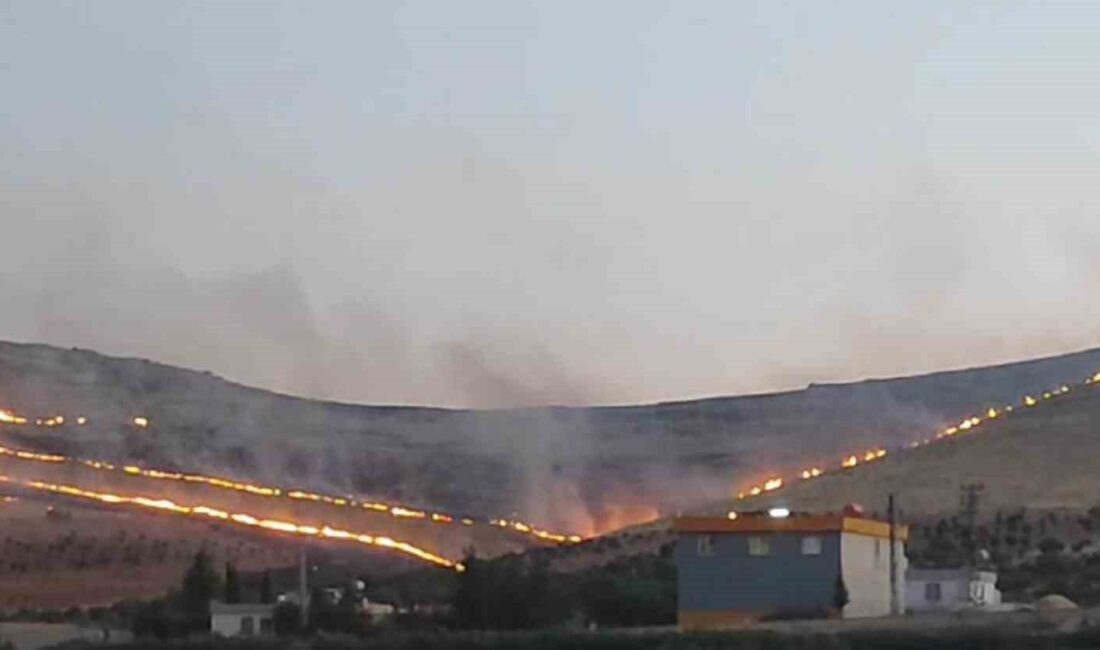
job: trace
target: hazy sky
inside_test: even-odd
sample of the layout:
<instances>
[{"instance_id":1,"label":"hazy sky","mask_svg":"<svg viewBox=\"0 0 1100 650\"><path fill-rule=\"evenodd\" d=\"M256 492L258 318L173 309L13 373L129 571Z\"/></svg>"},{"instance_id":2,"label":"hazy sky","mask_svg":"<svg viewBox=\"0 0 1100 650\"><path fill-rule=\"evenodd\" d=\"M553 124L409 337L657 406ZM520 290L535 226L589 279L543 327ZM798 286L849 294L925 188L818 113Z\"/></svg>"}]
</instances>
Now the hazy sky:
<instances>
[{"instance_id":1,"label":"hazy sky","mask_svg":"<svg viewBox=\"0 0 1100 650\"><path fill-rule=\"evenodd\" d=\"M808 383L989 363L1098 345L1100 317L1100 3L824 2L488 2L0 2L0 338L76 346L212 370L234 380L307 395L357 401L465 405L630 402L793 388Z\"/></svg>"}]
</instances>

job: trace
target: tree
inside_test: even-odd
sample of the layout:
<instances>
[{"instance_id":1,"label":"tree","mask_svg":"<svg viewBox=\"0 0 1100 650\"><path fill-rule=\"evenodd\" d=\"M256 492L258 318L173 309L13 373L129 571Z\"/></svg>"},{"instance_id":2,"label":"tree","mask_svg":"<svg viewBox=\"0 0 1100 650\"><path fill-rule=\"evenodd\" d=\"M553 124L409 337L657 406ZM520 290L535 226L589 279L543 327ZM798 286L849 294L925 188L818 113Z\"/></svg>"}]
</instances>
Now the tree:
<instances>
[{"instance_id":1,"label":"tree","mask_svg":"<svg viewBox=\"0 0 1100 650\"><path fill-rule=\"evenodd\" d=\"M1065 549L1065 544L1056 538L1048 537L1039 542L1038 547L1042 554L1047 555L1056 555L1061 553Z\"/></svg>"},{"instance_id":2,"label":"tree","mask_svg":"<svg viewBox=\"0 0 1100 650\"><path fill-rule=\"evenodd\" d=\"M283 602L276 605L273 611L273 627L276 634L280 636L284 636L296 633L300 631L300 607L297 603Z\"/></svg>"},{"instance_id":3,"label":"tree","mask_svg":"<svg viewBox=\"0 0 1100 650\"><path fill-rule=\"evenodd\" d=\"M848 590L844 581L842 575L838 575L834 586L833 599L833 607L838 610L843 611L844 607L850 602Z\"/></svg>"},{"instance_id":4,"label":"tree","mask_svg":"<svg viewBox=\"0 0 1100 650\"><path fill-rule=\"evenodd\" d=\"M265 570L262 574L260 588L260 602L266 604L274 603L274 597L271 580L270 572Z\"/></svg>"},{"instance_id":5,"label":"tree","mask_svg":"<svg viewBox=\"0 0 1100 650\"><path fill-rule=\"evenodd\" d=\"M550 625L564 620L570 613L570 604L562 590L560 577L551 575L545 562L536 559L508 557L482 561L468 551L463 561L466 570L457 576L457 586L453 593L452 608L457 626L469 629L528 629Z\"/></svg>"},{"instance_id":6,"label":"tree","mask_svg":"<svg viewBox=\"0 0 1100 650\"><path fill-rule=\"evenodd\" d=\"M241 594L238 573L235 567L232 563L227 562L225 565L224 582L224 602L229 603L241 603Z\"/></svg>"},{"instance_id":7,"label":"tree","mask_svg":"<svg viewBox=\"0 0 1100 650\"><path fill-rule=\"evenodd\" d=\"M311 594L308 610L309 628L314 631L322 631L346 633L360 633L364 631L364 620L350 588L346 589L334 600L327 592L319 588L315 588Z\"/></svg>"},{"instance_id":8,"label":"tree","mask_svg":"<svg viewBox=\"0 0 1100 650\"><path fill-rule=\"evenodd\" d=\"M472 549L468 549L463 559L464 571L458 574L458 584L454 595L453 610L457 624L462 628L475 629L487 627L488 617L488 609L486 601L490 587L487 562L477 558Z\"/></svg>"},{"instance_id":9,"label":"tree","mask_svg":"<svg viewBox=\"0 0 1100 650\"><path fill-rule=\"evenodd\" d=\"M586 621L603 626L644 626L673 624L676 619L676 575L674 565L667 559L642 556L617 560L605 565L585 570L575 588L575 598ZM549 613L547 619L550 623L562 621L568 613L555 603L567 596L558 588L559 597L550 599L545 608ZM554 614L555 606L559 611Z\"/></svg>"},{"instance_id":10,"label":"tree","mask_svg":"<svg viewBox=\"0 0 1100 650\"><path fill-rule=\"evenodd\" d=\"M308 602L307 613L307 619L309 628L315 631L329 628L333 605L325 591L318 587L314 587L311 591Z\"/></svg>"},{"instance_id":11,"label":"tree","mask_svg":"<svg viewBox=\"0 0 1100 650\"><path fill-rule=\"evenodd\" d=\"M209 628L209 602L219 590L219 577L213 566L211 557L203 548L196 554L182 581L180 600L181 608L188 620L188 627L196 630Z\"/></svg>"}]
</instances>

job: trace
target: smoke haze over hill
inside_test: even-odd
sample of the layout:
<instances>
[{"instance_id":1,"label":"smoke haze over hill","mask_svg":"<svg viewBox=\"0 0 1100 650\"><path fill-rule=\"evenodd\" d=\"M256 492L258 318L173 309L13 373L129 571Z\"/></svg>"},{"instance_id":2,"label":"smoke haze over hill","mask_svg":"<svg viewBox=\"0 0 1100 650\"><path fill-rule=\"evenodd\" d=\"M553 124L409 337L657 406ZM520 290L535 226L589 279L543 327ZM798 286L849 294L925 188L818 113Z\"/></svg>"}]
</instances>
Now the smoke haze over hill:
<instances>
[{"instance_id":1,"label":"smoke haze over hill","mask_svg":"<svg viewBox=\"0 0 1100 650\"><path fill-rule=\"evenodd\" d=\"M5 338L90 348L216 371L234 380L306 396L361 402L486 407L627 403L800 388L813 381L853 380L1055 354L1096 344L1100 277L1089 242L1100 240L1096 117L1100 104L1088 65L1100 52L1088 27L1100 19L1094 6L1056 12L1025 4L988 9L936 3L889 9L711 3L704 8L642 3L627 15L604 6L577 22L571 7L513 3L489 15L417 2L305 10L290 4L156 8L133 2L84 11L29 1L8 6L0 30L5 113L0 123L0 331Z\"/></svg>"}]
</instances>

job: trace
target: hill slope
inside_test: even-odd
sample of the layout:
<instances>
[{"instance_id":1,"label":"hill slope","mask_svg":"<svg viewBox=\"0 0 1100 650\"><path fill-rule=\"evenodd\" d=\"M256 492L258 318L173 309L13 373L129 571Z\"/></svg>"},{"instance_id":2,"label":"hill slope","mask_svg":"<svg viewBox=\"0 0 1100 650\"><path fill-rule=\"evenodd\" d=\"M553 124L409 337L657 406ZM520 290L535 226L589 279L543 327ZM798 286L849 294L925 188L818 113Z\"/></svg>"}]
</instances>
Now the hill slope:
<instances>
[{"instance_id":1,"label":"hill slope","mask_svg":"<svg viewBox=\"0 0 1100 650\"><path fill-rule=\"evenodd\" d=\"M1019 408L966 433L942 439L924 446L891 455L881 460L792 485L755 498L717 504L707 510L716 513L730 509L752 509L781 505L801 510L835 510L847 503L860 503L881 513L888 493L895 493L907 516L916 518L955 512L959 506L960 484L983 483L981 502L983 511L1028 509L1039 510L1086 510L1100 503L1095 481L1100 474L1100 383L1094 383L1028 408Z\"/></svg>"},{"instance_id":2,"label":"hill slope","mask_svg":"<svg viewBox=\"0 0 1100 650\"><path fill-rule=\"evenodd\" d=\"M427 408L359 406L301 399L238 385L212 375L140 360L112 358L87 351L0 342L0 405L32 417L68 416L58 428L0 426L10 440L40 449L229 475L324 490L344 490L451 510L504 515L516 512L543 525L589 533L718 498L768 472L785 471L836 457L840 451L878 445L899 445L943 427L986 405L1005 404L1025 392L1035 392L1093 374L1100 366L1100 349L1008 365L903 378L809 387L803 391L625 407L547 408L489 412ZM146 429L126 424L138 415L151 418ZM90 418L87 425L75 425L77 414Z\"/></svg>"}]
</instances>

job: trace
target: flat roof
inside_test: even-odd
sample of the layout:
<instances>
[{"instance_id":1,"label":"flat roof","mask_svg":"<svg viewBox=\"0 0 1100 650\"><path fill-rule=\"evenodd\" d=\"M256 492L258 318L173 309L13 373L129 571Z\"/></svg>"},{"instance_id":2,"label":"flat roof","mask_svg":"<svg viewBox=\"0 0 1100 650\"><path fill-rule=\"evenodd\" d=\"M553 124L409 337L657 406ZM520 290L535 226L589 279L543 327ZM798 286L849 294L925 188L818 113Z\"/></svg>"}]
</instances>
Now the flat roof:
<instances>
[{"instance_id":1,"label":"flat roof","mask_svg":"<svg viewBox=\"0 0 1100 650\"><path fill-rule=\"evenodd\" d=\"M988 582L995 582L997 576L995 571L966 568L917 568L909 567L906 572L907 579L917 581L946 581L958 579L966 580L977 579Z\"/></svg>"},{"instance_id":2,"label":"flat roof","mask_svg":"<svg viewBox=\"0 0 1100 650\"><path fill-rule=\"evenodd\" d=\"M735 519L724 517L682 517L675 520L674 528L677 532L696 533L750 533L773 532L843 532L887 539L890 537L890 523L871 519L834 514L818 515L801 515L793 514L785 518L775 518L764 515L742 515ZM895 529L896 539L905 542L908 538L908 526L899 523Z\"/></svg>"},{"instance_id":3,"label":"flat roof","mask_svg":"<svg viewBox=\"0 0 1100 650\"><path fill-rule=\"evenodd\" d=\"M219 601L210 601L210 608L211 614L262 614L272 612L275 606L274 604L255 603L226 603Z\"/></svg>"}]
</instances>

